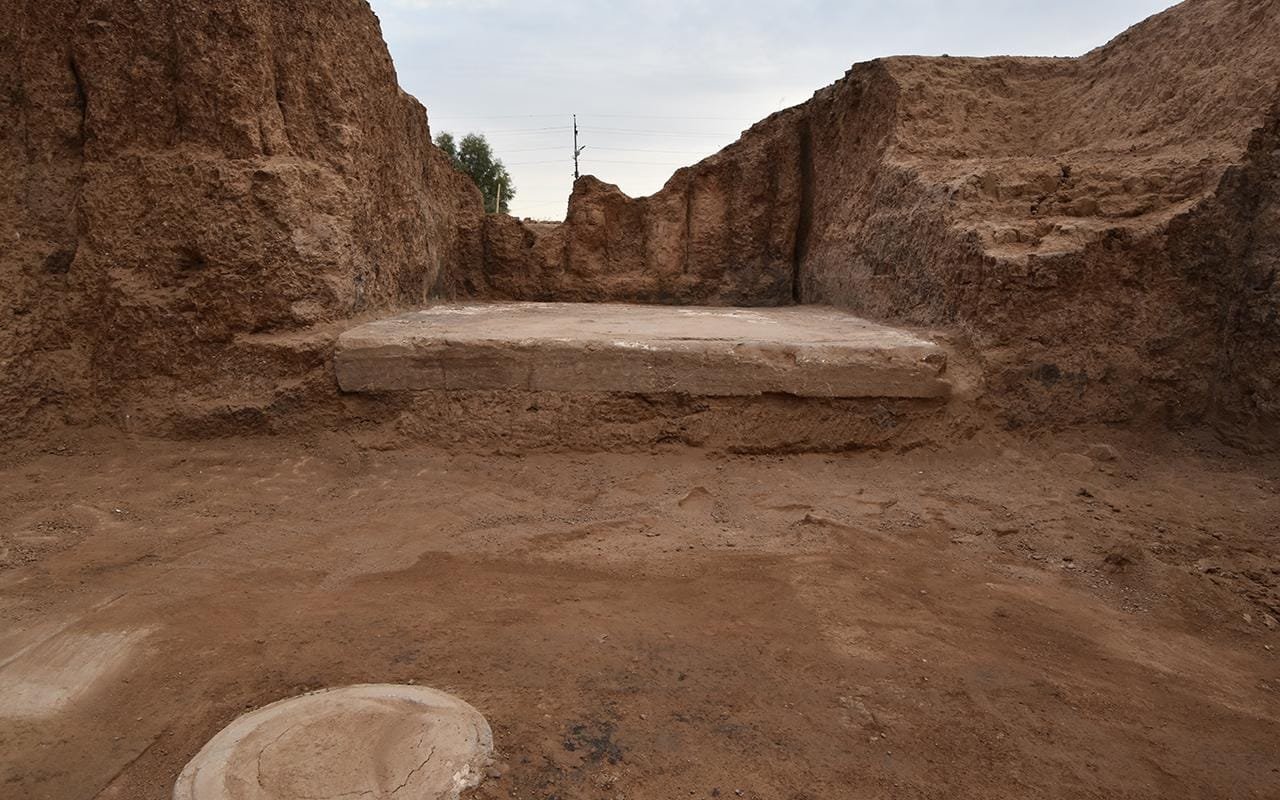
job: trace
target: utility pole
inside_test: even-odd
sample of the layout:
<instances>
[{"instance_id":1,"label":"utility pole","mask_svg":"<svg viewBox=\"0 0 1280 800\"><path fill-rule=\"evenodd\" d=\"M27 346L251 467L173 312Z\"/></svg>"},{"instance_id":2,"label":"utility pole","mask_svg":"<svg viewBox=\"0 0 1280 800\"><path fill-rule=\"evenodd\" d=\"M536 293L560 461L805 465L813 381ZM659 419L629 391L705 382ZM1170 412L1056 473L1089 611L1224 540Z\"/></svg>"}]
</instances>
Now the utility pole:
<instances>
[{"instance_id":1,"label":"utility pole","mask_svg":"<svg viewBox=\"0 0 1280 800\"><path fill-rule=\"evenodd\" d=\"M497 199L495 207L495 214L501 213L501 208L504 186L503 182L499 181L497 185Z\"/></svg>"},{"instance_id":2,"label":"utility pole","mask_svg":"<svg viewBox=\"0 0 1280 800\"><path fill-rule=\"evenodd\" d=\"M576 113L573 116L573 135L574 139L573 143L574 151L574 179L576 183L580 176L579 165L579 157L583 150L585 150L585 146L578 147L578 128L576 120Z\"/></svg>"}]
</instances>

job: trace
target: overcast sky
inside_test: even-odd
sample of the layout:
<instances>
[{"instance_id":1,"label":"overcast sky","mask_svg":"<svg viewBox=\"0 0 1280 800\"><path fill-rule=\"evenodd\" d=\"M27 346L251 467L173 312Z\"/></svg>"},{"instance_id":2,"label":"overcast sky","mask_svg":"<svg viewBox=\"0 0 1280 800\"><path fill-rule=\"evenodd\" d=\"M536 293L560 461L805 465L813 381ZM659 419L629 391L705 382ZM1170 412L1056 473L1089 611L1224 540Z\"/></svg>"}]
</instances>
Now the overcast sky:
<instances>
[{"instance_id":1,"label":"overcast sky","mask_svg":"<svg viewBox=\"0 0 1280 800\"><path fill-rule=\"evenodd\" d=\"M677 167L690 164L730 143L750 124L779 109L805 101L816 90L841 77L851 64L886 55L1078 55L1102 44L1127 27L1173 4L1167 0L893 0L793 0L789 3L742 0L370 0L381 21L403 87L427 106L433 133L483 131L512 174L517 191L512 214L562 220L572 181L570 114L577 112L584 151L582 168L636 197L657 191Z\"/></svg>"}]
</instances>

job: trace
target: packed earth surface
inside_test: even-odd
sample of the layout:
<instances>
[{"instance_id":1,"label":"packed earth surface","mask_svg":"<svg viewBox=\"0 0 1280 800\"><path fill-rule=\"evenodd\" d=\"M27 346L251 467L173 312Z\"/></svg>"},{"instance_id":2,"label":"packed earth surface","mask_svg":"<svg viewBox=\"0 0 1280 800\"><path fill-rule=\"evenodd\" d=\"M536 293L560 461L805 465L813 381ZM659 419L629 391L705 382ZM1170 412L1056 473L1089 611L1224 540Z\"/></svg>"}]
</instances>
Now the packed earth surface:
<instances>
[{"instance_id":1,"label":"packed earth surface","mask_svg":"<svg viewBox=\"0 0 1280 800\"><path fill-rule=\"evenodd\" d=\"M0 471L3 646L19 658L5 665L1 709L22 684L62 684L74 703L38 705L0 721L0 782L9 798L166 798L182 766L221 728L247 711L311 689L364 683L422 684L468 699L492 724L498 756L477 798L930 798L935 797L1268 798L1280 795L1280 545L1280 464L1231 451L1210 438L1147 439L1102 430L1081 438L995 442L934 452L735 457L679 448L644 454L477 455L411 448L383 449L354 437L229 440L200 445L77 434L9 460ZM74 669L42 642L80 648L88 663Z\"/></svg>"},{"instance_id":2,"label":"packed earth surface","mask_svg":"<svg viewBox=\"0 0 1280 800\"><path fill-rule=\"evenodd\" d=\"M588 175L576 181L561 224L484 214L479 192L433 143L425 107L400 89L378 20L365 0L0 0L0 400L0 798L24 800L161 800L199 752L237 719L298 695L376 683L407 696L445 692L476 710L477 773L460 776L396 715L366 729L365 751L396 753L376 792L313 770L307 756L271 762L290 784L387 799L431 775L478 799L1279 798L1280 782L1280 0L1186 0L1077 58L890 57L864 63L640 199Z\"/></svg>"}]
</instances>

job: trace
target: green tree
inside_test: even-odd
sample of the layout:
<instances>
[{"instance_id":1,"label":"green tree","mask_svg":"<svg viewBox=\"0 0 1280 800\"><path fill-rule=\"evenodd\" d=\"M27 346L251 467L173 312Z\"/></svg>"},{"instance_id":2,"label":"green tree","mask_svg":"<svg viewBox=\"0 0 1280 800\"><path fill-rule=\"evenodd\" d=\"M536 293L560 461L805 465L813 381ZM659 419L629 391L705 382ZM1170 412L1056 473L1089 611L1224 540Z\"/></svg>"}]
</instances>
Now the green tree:
<instances>
[{"instance_id":1,"label":"green tree","mask_svg":"<svg viewBox=\"0 0 1280 800\"><path fill-rule=\"evenodd\" d=\"M495 158L491 147L482 134L469 133L458 143L450 132L442 132L436 138L436 144L451 160L457 168L470 176L482 193L486 212L508 213L509 202L515 195L515 188L508 172L501 160Z\"/></svg>"}]
</instances>

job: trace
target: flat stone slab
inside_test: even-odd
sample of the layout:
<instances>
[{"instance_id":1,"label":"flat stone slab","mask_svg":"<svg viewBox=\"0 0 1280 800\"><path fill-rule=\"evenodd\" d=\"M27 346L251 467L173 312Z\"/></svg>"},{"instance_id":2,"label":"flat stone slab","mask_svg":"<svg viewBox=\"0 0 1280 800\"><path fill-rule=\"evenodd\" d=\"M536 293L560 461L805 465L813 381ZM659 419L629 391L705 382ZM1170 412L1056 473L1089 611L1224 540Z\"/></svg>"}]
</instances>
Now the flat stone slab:
<instances>
[{"instance_id":1,"label":"flat stone slab","mask_svg":"<svg viewBox=\"0 0 1280 800\"><path fill-rule=\"evenodd\" d=\"M425 687L398 685L359 685L317 692L279 701L239 717L215 736L185 767L175 784L173 800L314 800L318 798L419 798L423 800L457 800L461 792L478 785L492 756L492 734L486 721L473 707L453 696Z\"/></svg>"},{"instance_id":2,"label":"flat stone slab","mask_svg":"<svg viewBox=\"0 0 1280 800\"><path fill-rule=\"evenodd\" d=\"M339 387L348 392L519 389L536 391L745 396L773 393L829 398L937 398L949 395L945 352L936 344L903 330L882 326L828 307L743 308L561 303L445 304L361 325L339 336L335 365Z\"/></svg>"}]
</instances>

